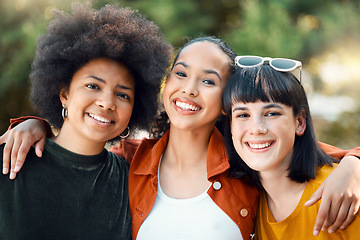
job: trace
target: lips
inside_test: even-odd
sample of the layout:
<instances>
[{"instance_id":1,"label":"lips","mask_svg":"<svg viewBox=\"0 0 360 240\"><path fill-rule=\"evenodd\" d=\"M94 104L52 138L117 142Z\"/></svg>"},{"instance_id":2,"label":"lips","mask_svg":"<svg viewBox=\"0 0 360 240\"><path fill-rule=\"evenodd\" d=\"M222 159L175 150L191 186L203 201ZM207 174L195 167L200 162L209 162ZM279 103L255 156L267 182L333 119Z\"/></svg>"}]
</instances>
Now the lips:
<instances>
[{"instance_id":1,"label":"lips","mask_svg":"<svg viewBox=\"0 0 360 240\"><path fill-rule=\"evenodd\" d=\"M193 102L187 102L179 100L174 100L175 105L179 108L184 111L190 111L195 112L201 110L201 106L198 105Z\"/></svg>"},{"instance_id":2,"label":"lips","mask_svg":"<svg viewBox=\"0 0 360 240\"><path fill-rule=\"evenodd\" d=\"M114 122L110 120L103 117L101 117L92 113L88 113L88 116L94 119L99 122L104 123L114 123Z\"/></svg>"}]
</instances>

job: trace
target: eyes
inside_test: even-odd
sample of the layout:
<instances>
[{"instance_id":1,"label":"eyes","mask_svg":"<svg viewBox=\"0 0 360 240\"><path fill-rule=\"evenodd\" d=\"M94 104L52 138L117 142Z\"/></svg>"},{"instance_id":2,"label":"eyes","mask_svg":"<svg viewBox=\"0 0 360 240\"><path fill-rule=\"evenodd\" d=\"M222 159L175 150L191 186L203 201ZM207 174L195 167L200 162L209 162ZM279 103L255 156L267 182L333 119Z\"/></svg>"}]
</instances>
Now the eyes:
<instances>
[{"instance_id":1,"label":"eyes","mask_svg":"<svg viewBox=\"0 0 360 240\"><path fill-rule=\"evenodd\" d=\"M216 84L214 80L210 79L204 79L200 81L206 85L215 86L216 86ZM181 79L186 78L188 77L186 73L182 71L176 71L175 74L177 77Z\"/></svg>"},{"instance_id":2,"label":"eyes","mask_svg":"<svg viewBox=\"0 0 360 240\"><path fill-rule=\"evenodd\" d=\"M91 90L101 91L101 89L99 85L94 83L89 83L85 84L85 87ZM126 100L130 99L130 97L127 93L123 92L116 92L115 95L116 96L122 99L126 99Z\"/></svg>"},{"instance_id":3,"label":"eyes","mask_svg":"<svg viewBox=\"0 0 360 240\"><path fill-rule=\"evenodd\" d=\"M281 111L267 111L265 112L264 112L263 116L265 117L269 117L269 118L283 115L279 112ZM240 112L235 114L235 118L244 119L246 119L252 116L247 112Z\"/></svg>"},{"instance_id":4,"label":"eyes","mask_svg":"<svg viewBox=\"0 0 360 240\"><path fill-rule=\"evenodd\" d=\"M85 86L90 89L97 90L99 90L100 89L98 85L97 84L93 84L89 83L91 84L86 84Z\"/></svg>"}]
</instances>

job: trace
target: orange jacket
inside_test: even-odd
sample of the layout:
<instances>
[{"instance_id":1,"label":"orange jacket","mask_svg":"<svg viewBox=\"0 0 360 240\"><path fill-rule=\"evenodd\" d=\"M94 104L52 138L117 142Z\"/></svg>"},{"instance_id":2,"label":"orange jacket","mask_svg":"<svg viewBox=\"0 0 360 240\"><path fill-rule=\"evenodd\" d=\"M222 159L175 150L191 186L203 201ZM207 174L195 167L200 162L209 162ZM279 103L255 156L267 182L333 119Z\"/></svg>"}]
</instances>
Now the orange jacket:
<instances>
[{"instance_id":1,"label":"orange jacket","mask_svg":"<svg viewBox=\"0 0 360 240\"><path fill-rule=\"evenodd\" d=\"M244 239L250 239L250 234L253 233L259 194L258 190L253 186L248 185L245 179L234 179L228 177L228 170L230 166L227 156L222 134L215 128L210 139L207 157L207 172L208 180L213 183L213 187L209 187L208 194L212 199L239 227ZM129 194L132 222L132 236L135 239L141 225L153 207L157 195L158 179L158 170L160 159L166 147L168 141L169 131L160 140L143 140L135 154L130 166L129 175Z\"/></svg>"}]
</instances>

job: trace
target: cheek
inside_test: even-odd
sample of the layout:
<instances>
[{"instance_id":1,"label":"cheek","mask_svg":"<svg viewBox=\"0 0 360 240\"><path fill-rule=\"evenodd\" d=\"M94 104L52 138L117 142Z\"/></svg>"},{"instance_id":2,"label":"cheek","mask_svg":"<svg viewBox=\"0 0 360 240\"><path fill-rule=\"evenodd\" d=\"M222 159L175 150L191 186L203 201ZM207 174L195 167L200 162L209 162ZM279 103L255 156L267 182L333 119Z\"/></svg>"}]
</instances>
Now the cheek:
<instances>
[{"instance_id":1,"label":"cheek","mask_svg":"<svg viewBox=\"0 0 360 240\"><path fill-rule=\"evenodd\" d=\"M167 99L166 98L169 94L171 88L171 84L172 85L170 80L168 79L165 84L165 85L163 89L163 100Z\"/></svg>"},{"instance_id":2,"label":"cheek","mask_svg":"<svg viewBox=\"0 0 360 240\"><path fill-rule=\"evenodd\" d=\"M232 141L233 139L234 146L240 146L243 138L246 132L247 127L246 124L246 123L238 121L232 121L231 125Z\"/></svg>"},{"instance_id":3,"label":"cheek","mask_svg":"<svg viewBox=\"0 0 360 240\"><path fill-rule=\"evenodd\" d=\"M129 121L131 117L133 109L133 103L120 103L117 108L117 115L120 120L119 124L123 125L124 124L128 124Z\"/></svg>"},{"instance_id":4,"label":"cheek","mask_svg":"<svg viewBox=\"0 0 360 240\"><path fill-rule=\"evenodd\" d=\"M131 114L132 116L133 108L133 104L126 104L126 106L125 106L121 109L121 113L119 113L128 120L130 120Z\"/></svg>"}]
</instances>

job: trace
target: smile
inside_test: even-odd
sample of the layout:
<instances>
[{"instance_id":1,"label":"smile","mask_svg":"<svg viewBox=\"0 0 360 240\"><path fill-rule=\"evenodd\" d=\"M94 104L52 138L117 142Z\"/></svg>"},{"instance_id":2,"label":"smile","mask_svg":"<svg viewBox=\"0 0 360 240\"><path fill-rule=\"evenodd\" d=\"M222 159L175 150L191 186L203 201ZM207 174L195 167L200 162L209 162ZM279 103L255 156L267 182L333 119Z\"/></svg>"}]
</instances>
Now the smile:
<instances>
[{"instance_id":1,"label":"smile","mask_svg":"<svg viewBox=\"0 0 360 240\"><path fill-rule=\"evenodd\" d=\"M114 122L108 119L106 119L102 117L95 115L91 113L88 113L88 117L89 116L94 119L100 122L105 123L111 123Z\"/></svg>"},{"instance_id":2,"label":"smile","mask_svg":"<svg viewBox=\"0 0 360 240\"><path fill-rule=\"evenodd\" d=\"M202 108L201 107L197 106L191 104L178 101L175 101L175 105L185 111L198 111Z\"/></svg>"},{"instance_id":3,"label":"smile","mask_svg":"<svg viewBox=\"0 0 360 240\"><path fill-rule=\"evenodd\" d=\"M255 149L264 149L272 145L272 142L268 142L259 144L256 144L247 142L247 144L250 148Z\"/></svg>"}]
</instances>

